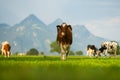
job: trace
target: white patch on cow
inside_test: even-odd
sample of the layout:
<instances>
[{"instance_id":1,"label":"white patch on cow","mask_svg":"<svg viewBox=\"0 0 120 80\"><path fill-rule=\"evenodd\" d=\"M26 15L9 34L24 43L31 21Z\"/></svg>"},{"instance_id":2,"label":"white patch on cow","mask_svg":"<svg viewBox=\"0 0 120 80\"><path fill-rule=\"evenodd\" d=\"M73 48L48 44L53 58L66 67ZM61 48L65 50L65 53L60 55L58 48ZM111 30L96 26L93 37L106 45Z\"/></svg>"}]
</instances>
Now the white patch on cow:
<instances>
[{"instance_id":1,"label":"white patch on cow","mask_svg":"<svg viewBox=\"0 0 120 80\"><path fill-rule=\"evenodd\" d=\"M6 44L10 44L9 43L8 41L4 41L3 43L2 41L2 45Z\"/></svg>"},{"instance_id":2,"label":"white patch on cow","mask_svg":"<svg viewBox=\"0 0 120 80\"><path fill-rule=\"evenodd\" d=\"M21 26L17 28L16 31L22 31L26 28L23 26Z\"/></svg>"},{"instance_id":3,"label":"white patch on cow","mask_svg":"<svg viewBox=\"0 0 120 80\"><path fill-rule=\"evenodd\" d=\"M65 23L63 23L62 26L64 27L68 24Z\"/></svg>"},{"instance_id":4,"label":"white patch on cow","mask_svg":"<svg viewBox=\"0 0 120 80\"><path fill-rule=\"evenodd\" d=\"M89 48L87 51L87 56L92 57L92 56L94 52L94 50Z\"/></svg>"},{"instance_id":5,"label":"white patch on cow","mask_svg":"<svg viewBox=\"0 0 120 80\"><path fill-rule=\"evenodd\" d=\"M7 55L9 58L10 54L10 51L7 51Z\"/></svg>"},{"instance_id":6,"label":"white patch on cow","mask_svg":"<svg viewBox=\"0 0 120 80\"><path fill-rule=\"evenodd\" d=\"M66 60L66 54L61 54L61 56L62 60Z\"/></svg>"},{"instance_id":7,"label":"white patch on cow","mask_svg":"<svg viewBox=\"0 0 120 80\"><path fill-rule=\"evenodd\" d=\"M65 34L66 33L62 32L61 35L64 36Z\"/></svg>"}]
</instances>

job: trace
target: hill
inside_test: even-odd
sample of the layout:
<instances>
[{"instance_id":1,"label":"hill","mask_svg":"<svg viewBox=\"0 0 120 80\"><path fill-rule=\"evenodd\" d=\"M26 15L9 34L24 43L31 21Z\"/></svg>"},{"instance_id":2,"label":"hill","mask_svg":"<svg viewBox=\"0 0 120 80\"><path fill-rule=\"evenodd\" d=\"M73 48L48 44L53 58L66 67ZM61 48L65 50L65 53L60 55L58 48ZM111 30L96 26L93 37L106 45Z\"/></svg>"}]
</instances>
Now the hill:
<instances>
[{"instance_id":1,"label":"hill","mask_svg":"<svg viewBox=\"0 0 120 80\"><path fill-rule=\"evenodd\" d=\"M25 52L29 50L30 48L34 48L38 49L38 51L47 53L48 54L49 54L50 48L50 43L56 40L56 33L57 35L56 25L60 24L64 21L60 19L57 19L53 22L51 24L47 25L39 19L34 15L32 15L34 14L30 15L19 23L20 24L15 24L14 26L10 26L6 24L2 25L0 25L0 42L5 41L5 40L9 41L12 46L12 50L13 54L15 52ZM101 38L94 35L89 31L88 31L84 25L72 25L73 31L73 43L71 49L74 51L82 50L85 54L86 50L86 46L89 44L95 44L96 46L100 46L101 42L105 40L104 38Z\"/></svg>"}]
</instances>

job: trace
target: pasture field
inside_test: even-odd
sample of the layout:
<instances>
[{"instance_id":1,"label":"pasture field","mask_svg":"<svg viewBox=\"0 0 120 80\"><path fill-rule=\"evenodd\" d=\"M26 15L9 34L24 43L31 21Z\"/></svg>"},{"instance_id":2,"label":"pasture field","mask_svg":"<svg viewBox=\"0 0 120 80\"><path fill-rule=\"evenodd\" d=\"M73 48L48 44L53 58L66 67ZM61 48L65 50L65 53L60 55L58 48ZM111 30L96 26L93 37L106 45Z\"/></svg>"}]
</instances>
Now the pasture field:
<instances>
[{"instance_id":1,"label":"pasture field","mask_svg":"<svg viewBox=\"0 0 120 80\"><path fill-rule=\"evenodd\" d=\"M120 57L106 58L100 57L102 58L92 58L81 56L69 56L67 60L66 61L62 61L60 58L60 56L12 56L8 58L4 58L3 56L0 56L0 80L120 80Z\"/></svg>"}]
</instances>

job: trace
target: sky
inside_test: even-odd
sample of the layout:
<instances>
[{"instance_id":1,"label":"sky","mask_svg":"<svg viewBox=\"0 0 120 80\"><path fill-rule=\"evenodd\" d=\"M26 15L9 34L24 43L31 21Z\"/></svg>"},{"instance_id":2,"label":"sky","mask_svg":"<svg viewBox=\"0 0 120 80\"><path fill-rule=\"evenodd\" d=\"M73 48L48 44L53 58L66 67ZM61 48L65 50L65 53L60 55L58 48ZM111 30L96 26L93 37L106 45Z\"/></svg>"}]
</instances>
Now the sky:
<instances>
[{"instance_id":1,"label":"sky","mask_svg":"<svg viewBox=\"0 0 120 80\"><path fill-rule=\"evenodd\" d=\"M6 23L10 25L14 25L14 24L18 23L31 14L33 14L37 16L40 20L47 24L49 24L59 18L63 20L65 22L72 25L85 25L86 28L92 33L97 36L98 36L112 40L120 40L120 0L0 0L0 23Z\"/></svg>"}]
</instances>

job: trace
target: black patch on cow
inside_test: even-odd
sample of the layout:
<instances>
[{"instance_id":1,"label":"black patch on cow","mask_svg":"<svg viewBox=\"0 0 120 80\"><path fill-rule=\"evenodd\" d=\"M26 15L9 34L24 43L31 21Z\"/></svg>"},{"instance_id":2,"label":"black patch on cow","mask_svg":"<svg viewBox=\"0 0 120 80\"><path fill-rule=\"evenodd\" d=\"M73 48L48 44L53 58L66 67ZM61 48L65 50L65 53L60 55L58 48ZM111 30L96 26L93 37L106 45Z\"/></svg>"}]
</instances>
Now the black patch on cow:
<instances>
[{"instance_id":1,"label":"black patch on cow","mask_svg":"<svg viewBox=\"0 0 120 80\"><path fill-rule=\"evenodd\" d=\"M103 47L102 45L100 49L99 47L99 51L102 52L108 48L104 45Z\"/></svg>"}]
</instances>

